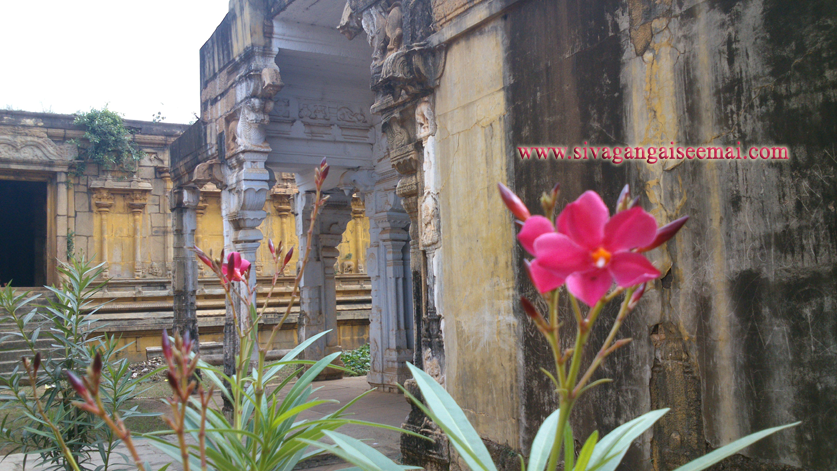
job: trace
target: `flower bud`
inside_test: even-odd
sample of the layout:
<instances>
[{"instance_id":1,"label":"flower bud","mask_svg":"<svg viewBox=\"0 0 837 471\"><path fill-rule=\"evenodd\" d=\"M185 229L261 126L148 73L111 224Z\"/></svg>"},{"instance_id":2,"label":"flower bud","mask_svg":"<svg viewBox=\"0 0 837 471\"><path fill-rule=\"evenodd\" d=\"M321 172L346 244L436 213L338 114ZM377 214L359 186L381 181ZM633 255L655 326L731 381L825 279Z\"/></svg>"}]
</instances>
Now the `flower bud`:
<instances>
[{"instance_id":1,"label":"flower bud","mask_svg":"<svg viewBox=\"0 0 837 471\"><path fill-rule=\"evenodd\" d=\"M640 252L644 252L652 250L658 247L669 240L674 237L688 220L690 216L684 216L658 229L654 240L649 245L638 250Z\"/></svg>"},{"instance_id":2,"label":"flower bud","mask_svg":"<svg viewBox=\"0 0 837 471\"><path fill-rule=\"evenodd\" d=\"M638 289L634 291L629 301L627 306L629 310L633 310L636 306L644 294L646 290L647 282L641 284Z\"/></svg>"},{"instance_id":3,"label":"flower bud","mask_svg":"<svg viewBox=\"0 0 837 471\"><path fill-rule=\"evenodd\" d=\"M86 400L89 398L89 392L80 379L77 375L70 371L65 371L68 378L68 381L73 388L76 392L78 394Z\"/></svg>"},{"instance_id":4,"label":"flower bud","mask_svg":"<svg viewBox=\"0 0 837 471\"><path fill-rule=\"evenodd\" d=\"M292 246L288 251L286 255L285 256L283 263L283 266L286 266L290 261L294 252L294 247Z\"/></svg>"},{"instance_id":5,"label":"flower bud","mask_svg":"<svg viewBox=\"0 0 837 471\"><path fill-rule=\"evenodd\" d=\"M557 202L558 196L559 195L561 186L560 183L556 183L553 188L551 194L553 201Z\"/></svg>"},{"instance_id":6,"label":"flower bud","mask_svg":"<svg viewBox=\"0 0 837 471\"><path fill-rule=\"evenodd\" d=\"M179 388L179 384L178 380L174 374L171 370L167 370L166 374L168 382L170 383L170 387L176 392Z\"/></svg>"},{"instance_id":7,"label":"flower bud","mask_svg":"<svg viewBox=\"0 0 837 471\"><path fill-rule=\"evenodd\" d=\"M498 183L498 188L500 192L500 195L504 203L516 218L523 221L527 220L531 216L529 211L517 195L516 195L502 183Z\"/></svg>"},{"instance_id":8,"label":"flower bud","mask_svg":"<svg viewBox=\"0 0 837 471\"><path fill-rule=\"evenodd\" d=\"M162 335L162 339L161 343L163 355L168 363L171 365L173 357L172 348L171 342L166 329L164 329Z\"/></svg>"},{"instance_id":9,"label":"flower bud","mask_svg":"<svg viewBox=\"0 0 837 471\"><path fill-rule=\"evenodd\" d=\"M36 376L41 364L41 355L39 351L35 356L34 358L33 365L33 372Z\"/></svg>"},{"instance_id":10,"label":"flower bud","mask_svg":"<svg viewBox=\"0 0 837 471\"><path fill-rule=\"evenodd\" d=\"M193 246L193 250L196 254L199 259L200 260L206 265L211 268L212 268L212 262L210 258L199 248L197 246Z\"/></svg>"},{"instance_id":11,"label":"flower bud","mask_svg":"<svg viewBox=\"0 0 837 471\"><path fill-rule=\"evenodd\" d=\"M319 166L321 168L325 167L327 164L327 158L325 157L323 157Z\"/></svg>"},{"instance_id":12,"label":"flower bud","mask_svg":"<svg viewBox=\"0 0 837 471\"><path fill-rule=\"evenodd\" d=\"M629 204L627 208L627 209L631 209L632 208L639 204L640 198L640 196L638 196L632 200Z\"/></svg>"},{"instance_id":13,"label":"flower bud","mask_svg":"<svg viewBox=\"0 0 837 471\"><path fill-rule=\"evenodd\" d=\"M630 185L626 184L623 188L621 192L617 201L616 210L617 213L628 209L628 205L630 200Z\"/></svg>"},{"instance_id":14,"label":"flower bud","mask_svg":"<svg viewBox=\"0 0 837 471\"><path fill-rule=\"evenodd\" d=\"M182 347L182 351L184 355L188 355L192 350L193 344L193 340L189 331L187 330L183 336Z\"/></svg>"},{"instance_id":15,"label":"flower bud","mask_svg":"<svg viewBox=\"0 0 837 471\"><path fill-rule=\"evenodd\" d=\"M272 240L272 239L269 238L268 241L268 248L271 254L275 256L276 252L274 244Z\"/></svg>"},{"instance_id":16,"label":"flower bud","mask_svg":"<svg viewBox=\"0 0 837 471\"><path fill-rule=\"evenodd\" d=\"M547 322L539 312L535 306L527 299L524 297L520 297L521 304L525 313L533 320L538 328L541 332L546 333L549 327Z\"/></svg>"},{"instance_id":17,"label":"flower bud","mask_svg":"<svg viewBox=\"0 0 837 471\"><path fill-rule=\"evenodd\" d=\"M101 355L101 353L97 352L94 358L92 365L92 373L97 376L101 374L103 363Z\"/></svg>"}]
</instances>

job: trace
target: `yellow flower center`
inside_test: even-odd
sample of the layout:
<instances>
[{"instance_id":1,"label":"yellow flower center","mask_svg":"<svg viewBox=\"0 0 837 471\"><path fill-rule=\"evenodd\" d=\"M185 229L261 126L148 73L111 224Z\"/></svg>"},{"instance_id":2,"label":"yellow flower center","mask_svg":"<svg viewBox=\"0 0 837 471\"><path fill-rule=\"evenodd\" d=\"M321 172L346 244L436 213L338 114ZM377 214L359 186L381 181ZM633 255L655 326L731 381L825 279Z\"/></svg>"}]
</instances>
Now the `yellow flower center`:
<instances>
[{"instance_id":1,"label":"yellow flower center","mask_svg":"<svg viewBox=\"0 0 837 471\"><path fill-rule=\"evenodd\" d=\"M611 253L604 248L600 247L595 251L591 253L594 262L597 268L604 268L609 262L611 258Z\"/></svg>"}]
</instances>

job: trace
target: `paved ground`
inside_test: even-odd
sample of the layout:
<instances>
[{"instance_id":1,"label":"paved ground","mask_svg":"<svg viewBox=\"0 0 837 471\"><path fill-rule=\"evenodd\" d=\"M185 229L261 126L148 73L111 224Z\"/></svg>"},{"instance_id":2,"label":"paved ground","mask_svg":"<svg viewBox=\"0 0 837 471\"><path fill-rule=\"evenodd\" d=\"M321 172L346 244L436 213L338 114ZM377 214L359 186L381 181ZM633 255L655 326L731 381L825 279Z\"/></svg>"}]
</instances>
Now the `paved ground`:
<instances>
[{"instance_id":1,"label":"paved ground","mask_svg":"<svg viewBox=\"0 0 837 471\"><path fill-rule=\"evenodd\" d=\"M354 405L350 410L356 419L380 423L399 427L406 417L410 409L403 395L382 393L376 391L371 393ZM396 432L360 426L346 426L338 431L353 437L366 439L367 443L393 459L400 457L399 436ZM323 399L335 399L344 404L369 389L365 377L354 377L332 381L316 382L313 386L322 388L313 395ZM148 441L140 439L136 441L140 455L150 463L151 467L148 471L158 470L170 460ZM299 467L319 471L330 471L344 468L348 466L332 457L323 457L312 463L301 463ZM0 471L23 471L23 454L14 454L0 463ZM340 405L325 404L303 414L302 418L315 419L338 409ZM36 471L31 465L31 457L26 470ZM168 469L173 471L182 468L173 466Z\"/></svg>"}]
</instances>

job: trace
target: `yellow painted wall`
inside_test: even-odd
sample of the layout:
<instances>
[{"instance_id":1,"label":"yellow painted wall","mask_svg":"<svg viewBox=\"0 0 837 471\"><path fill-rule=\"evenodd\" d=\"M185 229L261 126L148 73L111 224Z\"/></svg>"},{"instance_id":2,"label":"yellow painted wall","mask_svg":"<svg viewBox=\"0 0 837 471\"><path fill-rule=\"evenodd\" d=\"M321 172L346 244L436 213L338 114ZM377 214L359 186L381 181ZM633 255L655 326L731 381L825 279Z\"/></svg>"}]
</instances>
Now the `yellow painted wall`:
<instances>
[{"instance_id":1,"label":"yellow painted wall","mask_svg":"<svg viewBox=\"0 0 837 471\"><path fill-rule=\"evenodd\" d=\"M442 306L446 352L446 386L482 436L500 444L518 447L519 396L518 391L518 323L513 314L514 284L512 261L513 234L511 221L498 196L496 182L507 182L507 161L503 62L496 59L503 56L504 33L501 22L494 21L476 34L469 35L451 44L447 53L446 67L436 94L436 104L438 152L437 160L441 176L440 210L443 241Z\"/></svg>"},{"instance_id":2,"label":"yellow painted wall","mask_svg":"<svg viewBox=\"0 0 837 471\"><path fill-rule=\"evenodd\" d=\"M278 246L279 241L283 241L285 249L294 246L294 254L285 272L286 276L295 274L296 264L300 250L296 235L294 213L281 213L274 205L272 200L268 199L263 209L268 213L260 228L264 237L264 241L257 254L257 269L260 275L269 276L274 274L273 266L267 244L269 237ZM205 192L202 201L206 206L204 214L198 216L198 227L196 233L196 244L209 254L210 249L216 257L223 248L223 227L220 204L220 193ZM347 262L353 266L353 273L357 273L356 264L359 260L365 274L366 252L369 246L369 220L364 216L353 218L348 224L341 243L338 247L340 254L337 267L343 267ZM209 272L204 271L204 276L209 276Z\"/></svg>"}]
</instances>

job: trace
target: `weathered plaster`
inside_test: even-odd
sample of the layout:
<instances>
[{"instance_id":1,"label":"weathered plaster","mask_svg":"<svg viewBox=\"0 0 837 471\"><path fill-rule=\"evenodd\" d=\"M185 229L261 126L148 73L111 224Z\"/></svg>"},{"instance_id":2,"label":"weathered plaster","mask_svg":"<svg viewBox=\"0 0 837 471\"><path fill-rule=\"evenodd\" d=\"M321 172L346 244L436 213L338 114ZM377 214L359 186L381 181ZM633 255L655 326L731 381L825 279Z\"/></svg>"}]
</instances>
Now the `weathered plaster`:
<instances>
[{"instance_id":1,"label":"weathered plaster","mask_svg":"<svg viewBox=\"0 0 837 471\"><path fill-rule=\"evenodd\" d=\"M513 237L507 216L496 208L501 204L496 192L496 181L507 181L503 63L494 59L502 53L504 34L499 24L494 24L478 34L451 44L447 54L447 66L436 94L438 131L439 199L444 251L442 257L444 288L442 303L446 344L446 386L484 437L497 443L516 446L518 441L518 371L517 344L519 326L513 310L512 254L507 249Z\"/></svg>"}]
</instances>

